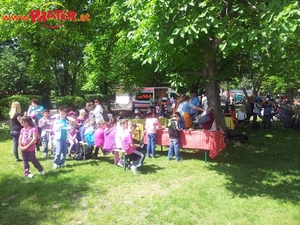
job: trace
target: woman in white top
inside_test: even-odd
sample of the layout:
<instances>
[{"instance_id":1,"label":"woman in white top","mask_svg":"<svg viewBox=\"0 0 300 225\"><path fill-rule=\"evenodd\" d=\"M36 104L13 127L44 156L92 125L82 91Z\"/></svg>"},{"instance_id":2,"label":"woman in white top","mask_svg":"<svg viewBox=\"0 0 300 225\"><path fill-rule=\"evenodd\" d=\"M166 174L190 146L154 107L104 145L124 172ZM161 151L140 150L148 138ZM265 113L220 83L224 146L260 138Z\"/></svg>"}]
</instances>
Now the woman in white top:
<instances>
[{"instance_id":1,"label":"woman in white top","mask_svg":"<svg viewBox=\"0 0 300 225\"><path fill-rule=\"evenodd\" d=\"M99 99L95 99L94 102L95 106L93 110L90 112L93 116L94 115L95 122L97 123L101 120L103 120L103 109L101 105L100 106L100 101Z\"/></svg>"}]
</instances>

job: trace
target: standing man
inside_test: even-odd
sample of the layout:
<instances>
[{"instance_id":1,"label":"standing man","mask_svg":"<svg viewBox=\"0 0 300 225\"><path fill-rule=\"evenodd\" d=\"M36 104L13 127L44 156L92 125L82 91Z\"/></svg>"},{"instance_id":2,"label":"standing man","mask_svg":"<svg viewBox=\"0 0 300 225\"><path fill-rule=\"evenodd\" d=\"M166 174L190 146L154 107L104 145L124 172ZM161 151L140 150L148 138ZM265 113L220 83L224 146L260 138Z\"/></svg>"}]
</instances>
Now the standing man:
<instances>
[{"instance_id":1,"label":"standing man","mask_svg":"<svg viewBox=\"0 0 300 225\"><path fill-rule=\"evenodd\" d=\"M200 102L196 94L197 93L192 92L194 93L191 93L191 99L190 103L191 103L195 106L200 107ZM191 107L190 112L190 116L192 117L192 121L194 121L196 116L198 115L198 111L195 109Z\"/></svg>"},{"instance_id":2,"label":"standing man","mask_svg":"<svg viewBox=\"0 0 300 225\"><path fill-rule=\"evenodd\" d=\"M190 102L190 96L185 96L184 99L184 101L179 105L178 110L180 112L184 119L185 124L185 128L188 129L191 127L192 123L190 115L190 112L191 108L192 108L199 111L206 111L201 108L196 106L191 103Z\"/></svg>"}]
</instances>

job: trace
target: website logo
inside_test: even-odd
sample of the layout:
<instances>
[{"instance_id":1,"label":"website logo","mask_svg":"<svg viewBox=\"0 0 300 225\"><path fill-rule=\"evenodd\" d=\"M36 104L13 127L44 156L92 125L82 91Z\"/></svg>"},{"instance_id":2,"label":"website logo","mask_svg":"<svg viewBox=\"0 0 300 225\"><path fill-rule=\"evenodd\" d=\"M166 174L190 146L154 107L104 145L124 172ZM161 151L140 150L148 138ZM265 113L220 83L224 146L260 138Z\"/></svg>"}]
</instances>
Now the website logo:
<instances>
[{"instance_id":1,"label":"website logo","mask_svg":"<svg viewBox=\"0 0 300 225\"><path fill-rule=\"evenodd\" d=\"M22 22L26 22L39 23L45 27L51 29L55 29L60 27L63 26L65 21L78 22L86 22L90 21L90 16L88 13L79 15L74 11L66 9L65 8L61 3L55 2L49 2L42 5L41 9L36 9L29 11L29 15L2 15L2 20L5 21Z\"/></svg>"}]
</instances>

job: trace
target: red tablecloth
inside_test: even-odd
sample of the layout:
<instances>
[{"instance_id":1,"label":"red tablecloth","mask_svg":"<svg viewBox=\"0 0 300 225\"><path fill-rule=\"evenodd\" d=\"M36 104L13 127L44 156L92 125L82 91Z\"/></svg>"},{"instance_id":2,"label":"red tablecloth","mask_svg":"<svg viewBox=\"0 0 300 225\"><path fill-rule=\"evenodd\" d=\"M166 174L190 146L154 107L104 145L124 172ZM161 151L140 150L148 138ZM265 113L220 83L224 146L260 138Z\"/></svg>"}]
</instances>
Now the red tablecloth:
<instances>
[{"instance_id":1,"label":"red tablecloth","mask_svg":"<svg viewBox=\"0 0 300 225\"><path fill-rule=\"evenodd\" d=\"M182 148L196 150L210 150L209 155L212 159L221 151L226 147L225 141L223 135L221 131L217 131L195 130L183 130L185 131L180 131L180 147ZM168 131L168 129L164 129L162 130L157 130L156 141L156 145L168 146L170 145L170 141Z\"/></svg>"}]
</instances>

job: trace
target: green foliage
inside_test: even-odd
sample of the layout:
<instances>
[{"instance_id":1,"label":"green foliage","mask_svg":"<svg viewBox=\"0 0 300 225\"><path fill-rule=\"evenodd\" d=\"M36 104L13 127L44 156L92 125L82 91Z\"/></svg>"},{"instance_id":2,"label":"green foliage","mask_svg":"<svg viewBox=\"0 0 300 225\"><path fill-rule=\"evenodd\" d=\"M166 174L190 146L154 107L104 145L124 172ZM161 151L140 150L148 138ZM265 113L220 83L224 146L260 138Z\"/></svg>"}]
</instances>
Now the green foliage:
<instances>
[{"instance_id":1,"label":"green foliage","mask_svg":"<svg viewBox=\"0 0 300 225\"><path fill-rule=\"evenodd\" d=\"M110 105L111 101L114 100L115 100L115 93L113 94L109 94L105 95L99 94L86 94L85 97L86 102L94 101L96 98L100 99L101 106L102 105Z\"/></svg>"},{"instance_id":2,"label":"green foliage","mask_svg":"<svg viewBox=\"0 0 300 225\"><path fill-rule=\"evenodd\" d=\"M10 128L6 123L2 123L2 129L0 129L0 133L1 139L0 139L1 141L6 140L11 138L10 132Z\"/></svg>"},{"instance_id":3,"label":"green foliage","mask_svg":"<svg viewBox=\"0 0 300 225\"><path fill-rule=\"evenodd\" d=\"M82 97L78 96L74 96L68 95L67 96L59 97L56 98L56 108L64 108L69 109L76 110L80 109L85 106L85 101Z\"/></svg>"},{"instance_id":4,"label":"green foliage","mask_svg":"<svg viewBox=\"0 0 300 225\"><path fill-rule=\"evenodd\" d=\"M51 89L57 90L62 95L75 95L77 92L77 81L83 59L83 51L87 43L91 41L91 37L96 33L94 29L90 29L92 23L87 21L83 22L77 21L64 21L64 25L58 29L50 29L46 28L41 24L28 21L9 22L0 20L1 29L0 36L1 41L10 40L12 36L17 45L18 49L25 51L26 61L25 66L14 69L16 71L24 69L30 81L29 88L37 87L41 93L50 94ZM30 10L41 8L45 2L40 0L28 1L21 3L15 0L9 1L0 1L1 14L28 15ZM78 16L88 13L93 14L92 9L88 8L93 4L89 2L84 4L82 1L63 2L65 9L75 10ZM11 74L14 72L10 68L15 66L13 62L10 67L4 71L7 74ZM50 5L55 9L60 9L57 4ZM22 73L17 73L12 77L19 77ZM0 62L0 69L4 64Z\"/></svg>"},{"instance_id":5,"label":"green foliage","mask_svg":"<svg viewBox=\"0 0 300 225\"><path fill-rule=\"evenodd\" d=\"M21 107L21 109L22 115L26 110L27 112L30 102L31 99L35 98L39 100L41 99L41 96L31 95L14 95L4 98L0 99L0 106L1 104L0 111L0 117L8 119L9 117L9 113L12 102L19 102Z\"/></svg>"},{"instance_id":6,"label":"green foliage","mask_svg":"<svg viewBox=\"0 0 300 225\"><path fill-rule=\"evenodd\" d=\"M198 1L169 0L129 1L120 0L112 1L86 1L75 0L63 2L65 9L70 9L83 14L88 12L91 16L91 21L82 23L66 21L60 29L48 29L38 23L24 22L11 22L0 20L0 75L3 80L0 84L0 90L20 91L50 95L52 89L59 95L77 95L94 92L108 95L114 92L114 86L123 86L127 91L134 86L140 87L166 84L178 88L190 89L196 86L204 87L209 80L230 81L237 77L242 82L241 86L253 86L256 91L269 76L281 77L283 72L286 86L298 89L297 75L299 70L299 0L284 1L272 0L265 2L256 0L250 1L218 1L214 0ZM46 2L42 0L21 1L15 0L2 0L0 4L0 14L26 15L30 10L39 8ZM272 90L272 84L268 83L267 88ZM237 73L238 66L242 69Z\"/></svg>"}]
</instances>

